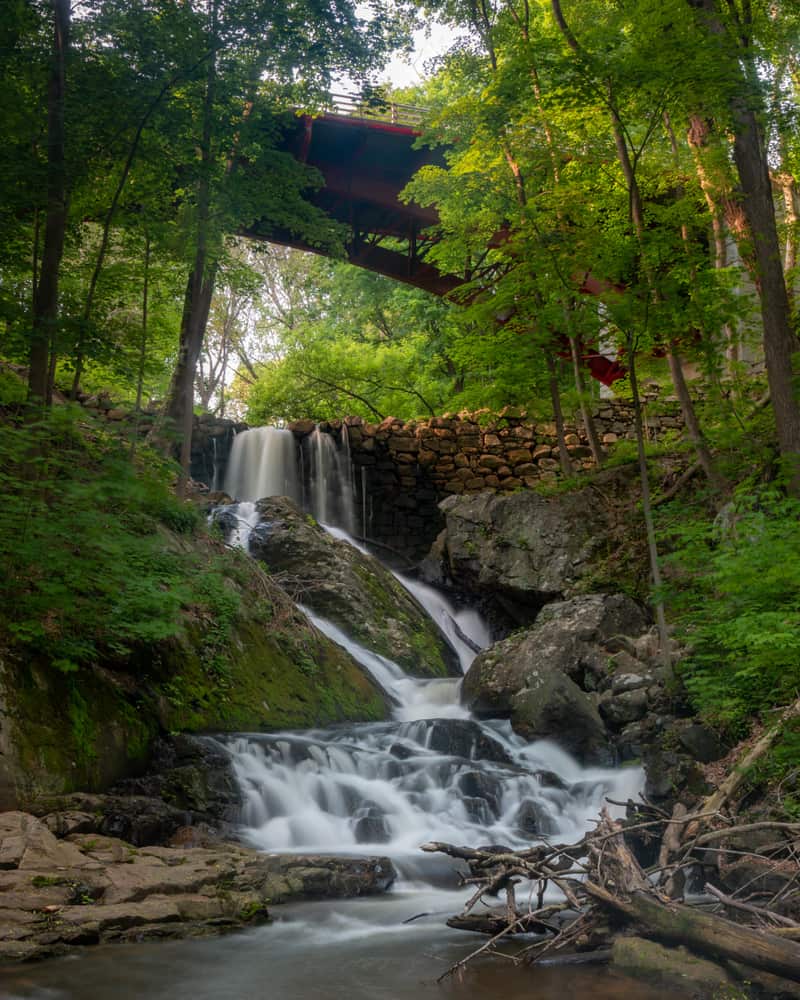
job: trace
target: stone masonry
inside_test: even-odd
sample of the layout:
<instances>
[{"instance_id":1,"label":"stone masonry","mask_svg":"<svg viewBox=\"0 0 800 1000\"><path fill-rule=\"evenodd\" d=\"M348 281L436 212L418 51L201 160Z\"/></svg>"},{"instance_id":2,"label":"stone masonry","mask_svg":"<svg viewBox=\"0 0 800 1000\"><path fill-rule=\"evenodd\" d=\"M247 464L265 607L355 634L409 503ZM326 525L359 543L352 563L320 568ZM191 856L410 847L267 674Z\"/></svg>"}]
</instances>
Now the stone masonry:
<instances>
[{"instance_id":1,"label":"stone masonry","mask_svg":"<svg viewBox=\"0 0 800 1000\"><path fill-rule=\"evenodd\" d=\"M361 533L414 558L425 553L443 524L437 504L449 495L484 491L509 492L554 480L560 474L555 426L552 422L530 420L523 409L507 407L495 414L487 410L406 421L390 417L375 425L358 416L322 423L320 429L333 435L341 448L345 432L356 471L355 482L360 501ZM624 400L607 400L600 403L594 418L604 445L611 448L620 440L634 438L632 406ZM677 401L659 399L656 413L653 395L646 402L646 428L651 439L658 440L667 432L681 432L683 423ZM592 468L593 460L581 425L566 425L566 444L576 469ZM315 429L312 420L301 420L288 425L299 440Z\"/></svg>"}]
</instances>

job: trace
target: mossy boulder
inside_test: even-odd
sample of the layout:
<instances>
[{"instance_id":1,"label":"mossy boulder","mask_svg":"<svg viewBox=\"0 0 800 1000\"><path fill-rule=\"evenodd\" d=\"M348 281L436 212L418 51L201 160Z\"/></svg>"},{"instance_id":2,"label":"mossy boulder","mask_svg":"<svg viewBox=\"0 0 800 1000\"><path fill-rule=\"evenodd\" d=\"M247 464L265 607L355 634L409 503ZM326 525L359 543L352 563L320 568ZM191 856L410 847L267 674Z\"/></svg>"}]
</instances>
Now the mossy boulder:
<instances>
[{"instance_id":1,"label":"mossy boulder","mask_svg":"<svg viewBox=\"0 0 800 1000\"><path fill-rule=\"evenodd\" d=\"M409 673L416 676L457 676L459 672L457 656L433 622L418 603L389 571L376 560L345 542L335 539L285 497L270 497L258 501L260 520L250 536L249 549L253 556L267 565L271 573L277 574L286 590L317 614L331 621L352 639L399 664Z\"/></svg>"},{"instance_id":2,"label":"mossy boulder","mask_svg":"<svg viewBox=\"0 0 800 1000\"><path fill-rule=\"evenodd\" d=\"M120 780L145 772L158 736L165 732L221 732L307 728L347 721L375 721L387 718L390 711L384 694L348 654L317 631L256 562L203 535L179 537L163 531L165 549L185 554L189 550L200 566L214 561L214 586L206 603L182 608L172 636L139 646L127 654L65 673L48 661L31 662L0 647L0 809L29 804L42 796L78 791L103 791Z\"/></svg>"}]
</instances>

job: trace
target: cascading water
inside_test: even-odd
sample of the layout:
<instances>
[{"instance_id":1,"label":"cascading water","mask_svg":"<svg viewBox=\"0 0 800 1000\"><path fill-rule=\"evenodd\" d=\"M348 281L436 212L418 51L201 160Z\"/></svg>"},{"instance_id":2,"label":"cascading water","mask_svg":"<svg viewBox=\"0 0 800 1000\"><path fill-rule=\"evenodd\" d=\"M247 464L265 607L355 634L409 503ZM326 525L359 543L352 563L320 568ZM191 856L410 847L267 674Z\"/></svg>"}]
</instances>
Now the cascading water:
<instances>
[{"instance_id":1,"label":"cascading water","mask_svg":"<svg viewBox=\"0 0 800 1000\"><path fill-rule=\"evenodd\" d=\"M242 736L226 742L243 796L242 835L249 844L266 851L385 854L391 857L401 877L394 892L407 908L409 893L425 896L423 905L448 911L464 902L455 900L450 862L419 853L419 845L432 840L476 845L489 843L520 847L545 837L574 842L588 829L607 797L623 801L636 796L643 782L639 769L583 768L551 742L526 743L504 722L476 722L459 702L460 679L422 680L410 677L395 663L357 643L336 626L304 608L313 624L360 663L392 701L393 721L375 724L351 724L325 730ZM346 445L338 451L331 435L317 431L306 437L302 451L306 476L298 474L299 449L292 449L293 468L288 470L289 448L277 446L277 430L256 440L258 475L246 469L248 431L229 470L228 491L239 497L289 492L284 484L309 483L304 505L334 536L367 551L352 535L355 523L353 477ZM432 617L458 653L463 672L492 638L477 612L455 608L443 594L404 573L393 574ZM234 544L244 544L258 516L253 503L239 503ZM278 466L269 475L263 449L270 446ZM370 928L358 920L359 934L384 932L384 927Z\"/></svg>"},{"instance_id":2,"label":"cascading water","mask_svg":"<svg viewBox=\"0 0 800 1000\"><path fill-rule=\"evenodd\" d=\"M341 429L341 447L338 448L332 435L317 428L302 440L302 452L305 471L304 479L308 484L308 492L304 506L320 524L337 526L352 534L356 532L355 489L347 428L344 424Z\"/></svg>"},{"instance_id":3,"label":"cascading water","mask_svg":"<svg viewBox=\"0 0 800 1000\"><path fill-rule=\"evenodd\" d=\"M191 998L201 1000L258 996L295 1000L484 1000L489 996L559 1000L567 991L590 1000L675 1000L676 993L629 982L601 969L537 967L536 972L507 963L469 969L465 978L437 984L437 976L474 946L465 934L445 927L445 918L463 908L468 890L457 887L450 859L419 852L420 844L434 840L470 845L495 844L519 847L547 837L560 842L578 840L606 799L634 799L642 784L641 771L583 768L551 742L526 743L504 722L477 722L458 702L458 679L426 681L408 677L398 665L353 641L332 624L307 612L316 626L344 648L373 676L393 702L393 721L311 731L239 736L225 740L243 796L242 837L253 846L268 851L390 855L400 876L390 893L382 896L271 907L275 924L221 939L96 950L78 963L39 967L18 996L38 1000L108 1000L110 982L116 1000ZM238 435L225 487L242 501L234 508L220 508L232 543L244 546L259 516L254 501L270 494L299 495L298 452L289 433L266 428ZM475 613L454 608L440 593L400 573L399 578L450 638L466 670L476 650L489 642L489 632ZM331 532L349 540L346 522Z\"/></svg>"},{"instance_id":4,"label":"cascading water","mask_svg":"<svg viewBox=\"0 0 800 1000\"><path fill-rule=\"evenodd\" d=\"M301 480L298 472L295 439L291 431L270 427L257 427L238 434L234 441L225 478L225 491L238 500L253 502L268 496L288 496L298 503L302 502Z\"/></svg>"}]
</instances>

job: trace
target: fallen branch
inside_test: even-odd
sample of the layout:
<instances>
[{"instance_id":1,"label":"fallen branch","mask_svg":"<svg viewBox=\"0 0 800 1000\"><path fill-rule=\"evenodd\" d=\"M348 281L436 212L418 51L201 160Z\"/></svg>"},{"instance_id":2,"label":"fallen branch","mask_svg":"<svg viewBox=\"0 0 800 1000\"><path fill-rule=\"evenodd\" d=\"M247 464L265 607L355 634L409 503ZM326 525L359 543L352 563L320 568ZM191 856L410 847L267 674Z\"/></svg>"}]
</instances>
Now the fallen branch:
<instances>
[{"instance_id":1,"label":"fallen branch","mask_svg":"<svg viewBox=\"0 0 800 1000\"><path fill-rule=\"evenodd\" d=\"M800 932L800 927L793 921L780 914L758 906L738 900L725 894L713 885L705 884L705 891L719 900L724 906L735 909L766 919L774 921L786 927L794 929Z\"/></svg>"},{"instance_id":2,"label":"fallen branch","mask_svg":"<svg viewBox=\"0 0 800 1000\"><path fill-rule=\"evenodd\" d=\"M647 935L670 945L685 945L695 952L717 960L738 962L795 981L800 981L800 946L764 930L743 926L721 917L703 913L679 903L665 903L657 900L647 893L638 891L626 898L613 894L601 886L588 882L585 887L590 896L609 908L623 914L641 927Z\"/></svg>"}]
</instances>

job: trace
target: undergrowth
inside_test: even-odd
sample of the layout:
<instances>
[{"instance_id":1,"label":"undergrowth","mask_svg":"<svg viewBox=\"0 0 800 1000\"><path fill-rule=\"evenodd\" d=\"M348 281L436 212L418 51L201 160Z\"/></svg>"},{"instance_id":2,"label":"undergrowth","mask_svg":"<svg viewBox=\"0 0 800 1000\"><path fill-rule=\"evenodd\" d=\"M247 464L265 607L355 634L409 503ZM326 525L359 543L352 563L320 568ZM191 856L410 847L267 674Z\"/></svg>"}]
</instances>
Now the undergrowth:
<instances>
[{"instance_id":1,"label":"undergrowth","mask_svg":"<svg viewBox=\"0 0 800 1000\"><path fill-rule=\"evenodd\" d=\"M169 488L175 468L142 447L132 462L127 444L108 433L75 408L59 407L36 422L7 422L0 424L0 487L4 499L0 509L0 626L11 646L27 658L48 663L67 673L102 660L106 665L125 659L131 652L178 634L185 609L209 616L208 657L213 670L223 672L220 651L223 634L235 613L235 600L218 565L199 565L196 553L170 544L168 531L189 536L201 529L199 515L190 505L179 502Z\"/></svg>"},{"instance_id":2,"label":"undergrowth","mask_svg":"<svg viewBox=\"0 0 800 1000\"><path fill-rule=\"evenodd\" d=\"M800 501L787 498L777 486L744 484L716 519L689 503L671 504L662 515L662 536L672 550L666 561L668 576L668 601L682 640L688 645L689 654L682 666L682 677L696 707L708 720L734 736L743 734L754 716L795 699L800 688Z\"/></svg>"}]
</instances>

